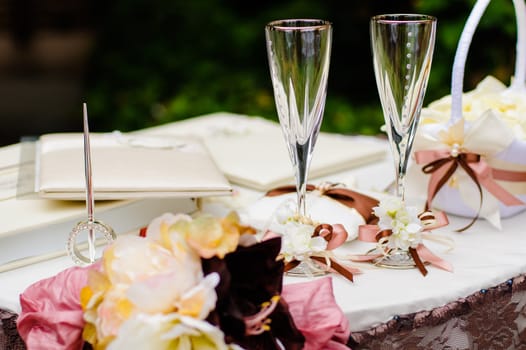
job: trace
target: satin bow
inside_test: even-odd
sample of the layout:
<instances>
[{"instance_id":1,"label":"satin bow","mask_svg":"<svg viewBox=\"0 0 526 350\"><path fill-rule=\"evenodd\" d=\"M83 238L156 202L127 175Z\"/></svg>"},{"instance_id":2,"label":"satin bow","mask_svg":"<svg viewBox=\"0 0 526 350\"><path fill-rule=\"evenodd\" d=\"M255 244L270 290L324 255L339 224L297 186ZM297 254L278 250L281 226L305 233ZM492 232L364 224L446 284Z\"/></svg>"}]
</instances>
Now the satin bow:
<instances>
[{"instance_id":1,"label":"satin bow","mask_svg":"<svg viewBox=\"0 0 526 350\"><path fill-rule=\"evenodd\" d=\"M332 250L342 245L347 239L348 234L343 225L339 224L329 225L331 224L320 224L315 227L312 237L322 236L327 242L326 250L322 252L316 252L311 254L308 258L314 261L322 264L326 266L327 270L332 269L353 283L354 273L360 273L359 269L349 267L339 263L333 253ZM301 261L294 259L285 264L284 271L286 272L294 268L299 265ZM265 235L264 240L279 236L279 235L271 231L267 231Z\"/></svg>"},{"instance_id":2,"label":"satin bow","mask_svg":"<svg viewBox=\"0 0 526 350\"><path fill-rule=\"evenodd\" d=\"M464 119L460 120L446 131L442 130L435 136L426 134L415 142L415 162L423 166L422 171L430 176L427 193L426 209L430 208L433 200L439 191L456 173L459 185L458 189L465 203L477 213L469 224L458 231L462 231L470 227L480 215L484 217L496 226L500 228L499 201L507 206L525 204L499 184L495 180L516 181L526 181L526 172L496 169L491 166L491 160L500 152L510 146L514 136L507 126L492 112L488 112L474 122L464 135ZM475 187L476 192L474 192L467 179L471 180ZM493 196L483 196L483 189ZM464 170L464 174L456 171L459 167Z\"/></svg>"},{"instance_id":3,"label":"satin bow","mask_svg":"<svg viewBox=\"0 0 526 350\"><path fill-rule=\"evenodd\" d=\"M387 238L392 234L392 230L381 230L378 225L361 225L359 229L358 239L365 242L379 243L382 253L378 254L372 254L360 255L351 257L351 260L360 261L373 261L389 253L382 243L387 243ZM424 264L427 262L437 267L447 271L452 272L453 268L450 263L437 256L428 249L423 243L419 243L416 248L410 247L409 252L415 264L423 276L426 276L428 272ZM435 214L430 212L424 212L419 216L423 227L423 231L428 232L433 229L445 226L449 223L447 217L442 211ZM429 239L452 246L450 239L434 237L426 233L422 233L422 238Z\"/></svg>"},{"instance_id":4,"label":"satin bow","mask_svg":"<svg viewBox=\"0 0 526 350\"><path fill-rule=\"evenodd\" d=\"M357 273L361 271L339 263L331 251L340 246L346 241L348 234L343 225L322 223L316 226L313 233L313 237L319 236L324 238L327 242L327 247L325 251L314 253L308 258L324 265L329 269L332 269L351 281L353 281L353 273ZM368 223L376 223L378 219L374 216L372 208L378 205L378 200L362 194L342 187L338 184L329 183L325 183L318 186L308 184L306 187L308 192L319 191L321 195L327 196L351 208L354 208L364 219ZM276 196L297 191L296 187L291 185L276 188L267 192L265 196ZM299 265L300 261L296 260L292 260L285 265L285 272ZM268 233L267 236L272 235L274 233Z\"/></svg>"}]
</instances>

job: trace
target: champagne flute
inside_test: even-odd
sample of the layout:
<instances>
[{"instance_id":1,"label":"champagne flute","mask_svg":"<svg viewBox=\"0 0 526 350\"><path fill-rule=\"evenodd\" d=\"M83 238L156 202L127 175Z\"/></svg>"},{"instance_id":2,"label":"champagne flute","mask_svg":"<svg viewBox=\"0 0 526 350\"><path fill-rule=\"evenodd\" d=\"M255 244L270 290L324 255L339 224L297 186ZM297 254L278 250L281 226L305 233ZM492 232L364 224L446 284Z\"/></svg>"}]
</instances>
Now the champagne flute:
<instances>
[{"instance_id":1,"label":"champagne flute","mask_svg":"<svg viewBox=\"0 0 526 350\"><path fill-rule=\"evenodd\" d=\"M394 160L395 172L395 184L396 194L405 204L405 176L414 138L418 124L431 66L434 47L437 19L431 16L419 14L387 14L372 17L370 21L370 31L375 77L384 117L390 146ZM412 258L408 252L400 249L394 249L386 256L377 261L378 265L397 268L409 268L415 266Z\"/></svg>"},{"instance_id":2,"label":"champagne flute","mask_svg":"<svg viewBox=\"0 0 526 350\"><path fill-rule=\"evenodd\" d=\"M276 106L280 124L287 144L290 158L295 169L297 200L297 214L300 221L308 216L305 201L307 180L312 154L322 121L325 104L332 40L332 24L327 21L315 19L289 19L270 22L265 28L268 58Z\"/></svg>"},{"instance_id":3,"label":"champagne flute","mask_svg":"<svg viewBox=\"0 0 526 350\"><path fill-rule=\"evenodd\" d=\"M371 17L370 25L371 41L375 76L390 145L395 164L396 184L396 195L405 201L405 176L414 138L418 124L431 66L434 47L437 19L431 16L418 14L388 14Z\"/></svg>"},{"instance_id":4,"label":"champagne flute","mask_svg":"<svg viewBox=\"0 0 526 350\"><path fill-rule=\"evenodd\" d=\"M265 28L267 53L277 112L292 164L295 170L297 201L296 220L303 223L311 223L306 208L306 187L312 154L322 122L325 104L332 42L332 24L328 21L316 19L288 19L274 21L267 24ZM290 274L304 276L320 275L328 272L322 269L311 260L307 258L295 268L288 272Z\"/></svg>"}]
</instances>

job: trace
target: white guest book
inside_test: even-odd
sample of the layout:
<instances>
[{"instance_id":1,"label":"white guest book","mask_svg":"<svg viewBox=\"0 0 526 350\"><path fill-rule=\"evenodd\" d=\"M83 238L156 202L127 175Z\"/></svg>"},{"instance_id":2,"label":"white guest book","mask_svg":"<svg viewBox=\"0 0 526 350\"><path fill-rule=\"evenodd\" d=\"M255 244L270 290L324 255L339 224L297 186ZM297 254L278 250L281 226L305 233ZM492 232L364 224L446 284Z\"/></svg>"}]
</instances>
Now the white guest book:
<instances>
[{"instance_id":1,"label":"white guest book","mask_svg":"<svg viewBox=\"0 0 526 350\"><path fill-rule=\"evenodd\" d=\"M285 141L279 123L259 117L220 112L171 123L143 130L138 133L151 135L164 134L184 136L191 135L199 137L206 146L220 169L231 182L257 190L266 191L274 187L294 183L293 169L288 155ZM309 176L311 179L332 174L365 164L375 162L385 157L388 150L383 141L357 136L353 137L336 134L321 132L314 150Z\"/></svg>"},{"instance_id":2,"label":"white guest book","mask_svg":"<svg viewBox=\"0 0 526 350\"><path fill-rule=\"evenodd\" d=\"M199 197L215 195L230 195L232 190L230 183L219 170L204 145L197 139L188 137L135 135L116 133L108 133L98 134L92 133L90 137L94 195L95 199L118 199L164 197ZM86 190L84 171L83 142L83 133L57 133L42 135L37 143L36 162L36 191L41 197L62 199L85 200Z\"/></svg>"}]
</instances>

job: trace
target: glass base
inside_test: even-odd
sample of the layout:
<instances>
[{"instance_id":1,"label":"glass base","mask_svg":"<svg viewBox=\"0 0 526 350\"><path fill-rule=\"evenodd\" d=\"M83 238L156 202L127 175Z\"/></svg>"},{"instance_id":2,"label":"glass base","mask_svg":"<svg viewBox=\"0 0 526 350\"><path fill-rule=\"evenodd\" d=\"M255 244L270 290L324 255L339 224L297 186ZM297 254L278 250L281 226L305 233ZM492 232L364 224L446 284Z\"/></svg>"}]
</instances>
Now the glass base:
<instances>
[{"instance_id":1,"label":"glass base","mask_svg":"<svg viewBox=\"0 0 526 350\"><path fill-rule=\"evenodd\" d=\"M285 272L286 275L294 277L314 277L321 276L325 275L329 273L329 271L326 266L318 263L316 261L310 260L309 262L303 261L295 267L289 271Z\"/></svg>"},{"instance_id":2,"label":"glass base","mask_svg":"<svg viewBox=\"0 0 526 350\"><path fill-rule=\"evenodd\" d=\"M397 250L386 256L382 256L378 258L373 261L375 265L382 267L396 269L408 269L415 268L416 265L412 257L408 251L402 250Z\"/></svg>"}]
</instances>

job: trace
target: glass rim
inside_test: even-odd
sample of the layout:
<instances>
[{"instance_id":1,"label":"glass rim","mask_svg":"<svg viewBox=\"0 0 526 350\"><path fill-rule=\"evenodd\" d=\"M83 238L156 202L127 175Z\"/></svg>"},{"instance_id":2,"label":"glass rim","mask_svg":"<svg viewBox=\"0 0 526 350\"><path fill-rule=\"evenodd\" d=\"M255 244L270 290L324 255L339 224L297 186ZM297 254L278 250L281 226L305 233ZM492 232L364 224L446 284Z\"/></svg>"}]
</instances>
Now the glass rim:
<instances>
[{"instance_id":1,"label":"glass rim","mask_svg":"<svg viewBox=\"0 0 526 350\"><path fill-rule=\"evenodd\" d=\"M268 23L265 27L280 30L306 30L321 29L328 28L332 26L332 22L327 20L311 18L301 18L295 19L291 18L287 19L274 20ZM308 24L306 25L297 25L301 23Z\"/></svg>"},{"instance_id":2,"label":"glass rim","mask_svg":"<svg viewBox=\"0 0 526 350\"><path fill-rule=\"evenodd\" d=\"M392 24L401 23L418 23L435 22L437 21L437 17L429 15L424 14L408 13L395 13L391 14L382 14L371 17L371 22L394 23Z\"/></svg>"}]
</instances>

